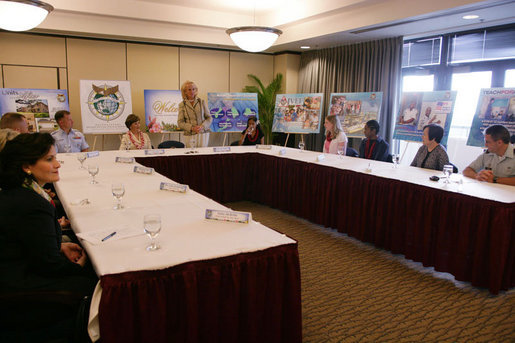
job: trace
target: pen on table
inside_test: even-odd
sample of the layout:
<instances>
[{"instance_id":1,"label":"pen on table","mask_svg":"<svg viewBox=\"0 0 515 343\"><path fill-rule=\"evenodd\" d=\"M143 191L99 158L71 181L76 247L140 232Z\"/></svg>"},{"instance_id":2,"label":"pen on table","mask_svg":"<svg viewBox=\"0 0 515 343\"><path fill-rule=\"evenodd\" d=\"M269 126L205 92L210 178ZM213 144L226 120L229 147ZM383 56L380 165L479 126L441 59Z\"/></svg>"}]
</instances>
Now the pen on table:
<instances>
[{"instance_id":1,"label":"pen on table","mask_svg":"<svg viewBox=\"0 0 515 343\"><path fill-rule=\"evenodd\" d=\"M116 234L116 232L112 232L112 233L108 235L101 240L103 242L112 237Z\"/></svg>"}]
</instances>

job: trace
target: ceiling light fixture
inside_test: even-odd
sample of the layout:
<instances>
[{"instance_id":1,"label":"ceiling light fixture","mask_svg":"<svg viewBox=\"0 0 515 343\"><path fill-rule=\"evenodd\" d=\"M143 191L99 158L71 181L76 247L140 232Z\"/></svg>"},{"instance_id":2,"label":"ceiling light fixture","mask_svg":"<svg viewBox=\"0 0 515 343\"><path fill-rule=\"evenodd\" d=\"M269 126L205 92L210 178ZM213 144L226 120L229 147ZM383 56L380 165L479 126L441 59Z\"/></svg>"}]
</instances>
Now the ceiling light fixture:
<instances>
[{"instance_id":1,"label":"ceiling light fixture","mask_svg":"<svg viewBox=\"0 0 515 343\"><path fill-rule=\"evenodd\" d=\"M469 20L476 19L480 17L477 15L464 15L462 18L462 19Z\"/></svg>"},{"instance_id":2,"label":"ceiling light fixture","mask_svg":"<svg viewBox=\"0 0 515 343\"><path fill-rule=\"evenodd\" d=\"M310 49L310 46L300 46L301 49Z\"/></svg>"},{"instance_id":3,"label":"ceiling light fixture","mask_svg":"<svg viewBox=\"0 0 515 343\"><path fill-rule=\"evenodd\" d=\"M9 31L24 31L29 30L39 25L54 8L51 5L38 0L0 0L0 28Z\"/></svg>"},{"instance_id":4,"label":"ceiling light fixture","mask_svg":"<svg viewBox=\"0 0 515 343\"><path fill-rule=\"evenodd\" d=\"M226 30L226 32L237 46L246 51L251 52L259 52L267 49L274 44L277 39L282 32L282 31L274 28L255 26L244 26L242 27L237 27Z\"/></svg>"}]
</instances>

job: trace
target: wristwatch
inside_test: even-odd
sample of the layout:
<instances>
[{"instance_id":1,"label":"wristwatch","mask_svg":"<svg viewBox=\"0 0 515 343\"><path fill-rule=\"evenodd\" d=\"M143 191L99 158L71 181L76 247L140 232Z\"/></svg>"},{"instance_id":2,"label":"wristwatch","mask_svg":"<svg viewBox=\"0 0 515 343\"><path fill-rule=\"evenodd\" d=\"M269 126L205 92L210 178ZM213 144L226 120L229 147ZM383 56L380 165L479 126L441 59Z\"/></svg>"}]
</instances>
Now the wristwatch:
<instances>
[{"instance_id":1,"label":"wristwatch","mask_svg":"<svg viewBox=\"0 0 515 343\"><path fill-rule=\"evenodd\" d=\"M495 176L493 178L493 183L497 183L498 178L499 177Z\"/></svg>"}]
</instances>

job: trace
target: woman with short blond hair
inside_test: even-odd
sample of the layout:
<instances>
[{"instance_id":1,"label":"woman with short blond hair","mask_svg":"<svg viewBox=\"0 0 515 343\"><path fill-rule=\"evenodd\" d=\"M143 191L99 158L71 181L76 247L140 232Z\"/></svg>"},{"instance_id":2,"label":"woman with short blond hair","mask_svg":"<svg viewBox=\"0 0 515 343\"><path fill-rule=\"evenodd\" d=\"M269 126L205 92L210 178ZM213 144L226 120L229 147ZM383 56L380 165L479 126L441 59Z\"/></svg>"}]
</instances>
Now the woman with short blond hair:
<instances>
[{"instance_id":1,"label":"woman with short blond hair","mask_svg":"<svg viewBox=\"0 0 515 343\"><path fill-rule=\"evenodd\" d=\"M205 102L198 97L198 89L195 83L191 81L185 81L181 87L181 92L183 100L179 105L178 125L184 132L185 136L196 136L196 146L200 147L204 147L208 146L209 138L209 134L212 118Z\"/></svg>"}]
</instances>

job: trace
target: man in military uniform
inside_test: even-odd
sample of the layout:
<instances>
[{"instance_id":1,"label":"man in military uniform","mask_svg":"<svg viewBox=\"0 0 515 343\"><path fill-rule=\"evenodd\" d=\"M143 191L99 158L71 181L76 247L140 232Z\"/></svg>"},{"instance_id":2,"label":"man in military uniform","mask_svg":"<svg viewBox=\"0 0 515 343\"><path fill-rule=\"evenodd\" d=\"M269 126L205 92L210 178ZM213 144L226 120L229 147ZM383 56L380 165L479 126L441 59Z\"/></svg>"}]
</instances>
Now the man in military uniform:
<instances>
[{"instance_id":1,"label":"man in military uniform","mask_svg":"<svg viewBox=\"0 0 515 343\"><path fill-rule=\"evenodd\" d=\"M481 181L511 185L515 185L515 156L514 145L510 144L510 135L508 130L502 125L491 125L485 131L485 145L488 149L474 161L463 171L463 175Z\"/></svg>"}]
</instances>

